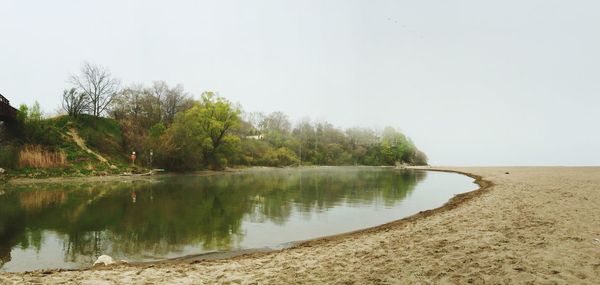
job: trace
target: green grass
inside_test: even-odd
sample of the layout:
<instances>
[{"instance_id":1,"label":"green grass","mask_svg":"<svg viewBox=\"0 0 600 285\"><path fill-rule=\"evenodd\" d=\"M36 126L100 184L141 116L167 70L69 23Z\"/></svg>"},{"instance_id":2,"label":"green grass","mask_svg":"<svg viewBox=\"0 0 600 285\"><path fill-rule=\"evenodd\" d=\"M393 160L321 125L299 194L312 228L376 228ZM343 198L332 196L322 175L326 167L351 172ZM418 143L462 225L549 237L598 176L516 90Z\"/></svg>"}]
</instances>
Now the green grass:
<instances>
[{"instance_id":1,"label":"green grass","mask_svg":"<svg viewBox=\"0 0 600 285\"><path fill-rule=\"evenodd\" d=\"M63 116L55 118L57 126L64 130L65 133L71 127L76 129L81 137L85 140L88 147L104 156L108 159L122 161L126 159L126 152L123 151L123 138L121 129L117 121L107 118L99 118L88 115L81 115L76 119L70 118L67 116Z\"/></svg>"},{"instance_id":2,"label":"green grass","mask_svg":"<svg viewBox=\"0 0 600 285\"><path fill-rule=\"evenodd\" d=\"M40 178L60 176L71 176L117 174L129 170L127 158L127 152L123 150L124 142L121 129L117 121L107 118L98 118L88 115L82 115L76 119L66 116L47 119L41 122L45 132L50 132L53 138L50 146L43 140L29 143L40 144L44 147L55 149L57 148L65 152L67 159L67 166L63 167L39 169L33 168L17 168L18 154L21 145L16 138L12 143L0 146L0 167L9 169L7 174L12 177L29 177ZM101 162L93 155L83 150L67 136L67 131L73 127L85 141L88 148L108 159L109 163L115 165L118 169L111 169L109 164Z\"/></svg>"}]
</instances>

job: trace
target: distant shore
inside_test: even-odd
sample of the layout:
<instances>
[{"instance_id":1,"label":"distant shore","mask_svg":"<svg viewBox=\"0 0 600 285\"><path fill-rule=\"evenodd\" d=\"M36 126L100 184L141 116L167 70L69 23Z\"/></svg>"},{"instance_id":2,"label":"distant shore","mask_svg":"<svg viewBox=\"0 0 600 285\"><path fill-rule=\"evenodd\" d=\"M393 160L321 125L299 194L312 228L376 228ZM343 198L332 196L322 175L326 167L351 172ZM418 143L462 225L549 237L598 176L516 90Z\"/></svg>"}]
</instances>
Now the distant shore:
<instances>
[{"instance_id":1,"label":"distant shore","mask_svg":"<svg viewBox=\"0 0 600 285\"><path fill-rule=\"evenodd\" d=\"M167 171L153 175L135 174L129 174L125 175L121 174L110 174L101 176L97 175L71 176L58 176L35 178L13 176L9 176L4 183L15 185L22 185L44 183L87 183L96 182L100 183L105 182L134 181L152 181L162 176L171 175L197 175L201 176L218 175L243 171L266 169L304 168L317 167L345 167L343 166L302 166L280 167L256 166L233 168L228 168L221 170L202 170L182 172L171 172ZM367 167L376 167L393 168L393 166L364 166ZM429 169L424 167L421 169ZM416 166L414 169L418 169Z\"/></svg>"},{"instance_id":2,"label":"distant shore","mask_svg":"<svg viewBox=\"0 0 600 285\"><path fill-rule=\"evenodd\" d=\"M600 167L488 167L484 168L435 168L430 170L462 172L476 178L481 188L475 191L458 195L440 208L426 211L398 221L366 230L308 241L287 249L270 252L253 252L228 259L181 261L132 265L119 265L79 270L44 270L25 273L0 273L0 283L24 282L121 283L151 282L162 283L273 283L429 283L525 283L596 284L600 282L600 216L597 209L600 204Z\"/></svg>"},{"instance_id":3,"label":"distant shore","mask_svg":"<svg viewBox=\"0 0 600 285\"><path fill-rule=\"evenodd\" d=\"M205 170L181 173L167 172L154 175L130 174L125 175L119 174L113 174L102 176L93 175L81 176L62 176L38 178L16 177L10 177L7 182L9 184L16 185L20 185L44 183L74 183L107 182L130 181L151 181L162 176L168 175L191 174L204 176L211 175L216 175L240 171L244 169L226 169L219 171Z\"/></svg>"}]
</instances>

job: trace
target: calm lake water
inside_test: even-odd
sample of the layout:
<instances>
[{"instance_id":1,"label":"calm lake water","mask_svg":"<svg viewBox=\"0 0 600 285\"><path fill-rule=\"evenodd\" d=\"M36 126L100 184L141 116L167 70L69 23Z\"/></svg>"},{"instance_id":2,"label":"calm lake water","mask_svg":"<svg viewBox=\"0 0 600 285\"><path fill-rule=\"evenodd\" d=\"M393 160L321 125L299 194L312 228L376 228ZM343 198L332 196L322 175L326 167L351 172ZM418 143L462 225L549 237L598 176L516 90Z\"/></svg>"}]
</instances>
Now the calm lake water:
<instances>
[{"instance_id":1,"label":"calm lake water","mask_svg":"<svg viewBox=\"0 0 600 285\"><path fill-rule=\"evenodd\" d=\"M476 189L473 179L457 174L371 167L321 167L297 169L255 169L236 173L208 176L186 175L161 177L155 181L46 184L23 186L19 189L4 189L4 194L0 195L0 271L21 271L45 268L74 268L90 266L101 253L109 255L117 260L150 261L220 250L231 250L255 248L279 248L293 242L370 227L402 218L420 211L440 206L454 195Z\"/></svg>"}]
</instances>

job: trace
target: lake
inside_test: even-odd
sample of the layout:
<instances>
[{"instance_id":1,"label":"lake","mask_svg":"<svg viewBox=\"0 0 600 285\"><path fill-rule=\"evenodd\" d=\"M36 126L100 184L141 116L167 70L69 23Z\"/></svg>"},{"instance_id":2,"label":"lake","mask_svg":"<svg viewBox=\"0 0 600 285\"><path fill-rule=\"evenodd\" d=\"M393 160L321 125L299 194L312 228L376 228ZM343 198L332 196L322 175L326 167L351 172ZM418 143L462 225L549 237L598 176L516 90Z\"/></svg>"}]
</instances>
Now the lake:
<instances>
[{"instance_id":1,"label":"lake","mask_svg":"<svg viewBox=\"0 0 600 285\"><path fill-rule=\"evenodd\" d=\"M91 266L98 256L104 254L131 262L153 261L209 252L264 248L282 248L294 242L371 227L399 219L429 209L441 206L456 194L478 189L473 179L460 174L375 167L316 167L293 169L254 169L215 175L164 175L150 181L136 181L50 184L38 183L5 189L0 197L0 271L24 271L46 268L77 268Z\"/></svg>"}]
</instances>

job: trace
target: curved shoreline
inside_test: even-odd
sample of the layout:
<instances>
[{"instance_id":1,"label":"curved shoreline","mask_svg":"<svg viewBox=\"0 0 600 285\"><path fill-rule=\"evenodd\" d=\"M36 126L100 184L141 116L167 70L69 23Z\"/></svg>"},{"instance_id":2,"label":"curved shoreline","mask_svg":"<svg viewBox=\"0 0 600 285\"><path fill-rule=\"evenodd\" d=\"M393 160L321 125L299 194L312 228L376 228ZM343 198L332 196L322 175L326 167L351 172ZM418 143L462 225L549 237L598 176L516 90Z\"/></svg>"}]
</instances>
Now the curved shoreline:
<instances>
[{"instance_id":1,"label":"curved shoreline","mask_svg":"<svg viewBox=\"0 0 600 285\"><path fill-rule=\"evenodd\" d=\"M419 168L411 167L406 169L417 170L439 172L460 174L475 179L472 181L480 187L468 192L457 194L442 205L436 208L421 211L418 213L395 220L382 224L332 235L323 236L312 239L288 242L291 244L280 249L262 248L252 248L227 251L221 251L209 252L155 261L143 262L133 262L129 265L138 265L140 266L158 264L172 264L181 262L185 263L187 262L196 263L200 261L223 260L241 258L250 258L297 248L315 246L324 242L328 242L353 236L358 236L362 234L388 230L391 227L397 227L403 224L413 222L418 219L426 218L437 213L453 209L462 203L470 200L480 195L487 189L493 185L493 183L484 179L480 176L469 173L451 170L431 168ZM82 268L81 270L85 270L89 268Z\"/></svg>"},{"instance_id":2,"label":"curved shoreline","mask_svg":"<svg viewBox=\"0 0 600 285\"><path fill-rule=\"evenodd\" d=\"M157 265L188 263L194 264L203 261L226 260L232 260L242 258L252 258L294 249L299 248L316 246L323 243L355 236L389 230L390 227L396 227L422 219L441 212L453 209L462 203L481 195L483 190L487 189L494 184L485 180L480 176L473 174L454 170L420 167L409 167L410 170L428 171L460 174L474 179L474 183L478 185L477 189L468 192L457 194L451 198L442 205L436 208L420 211L418 213L382 224L337 234L318 237L312 239L289 242L289 245L279 249L265 248L252 248L227 251L215 251L177 257L173 258L142 262L119 262L116 265L124 265L132 267L145 267ZM98 269L108 269L114 266L92 266L72 269L60 268L51 268L11 273L29 273L42 272L47 275L53 272L76 271L74 272ZM113 179L104 177L93 177L87 182L115 180L132 181L142 180L147 181L153 181L155 177L126 177L115 176ZM55 183L65 178L38 180L33 183ZM238 171L211 172L202 172L198 175L211 175L224 174ZM28 182L26 181L19 181L19 184ZM69 183L72 179L67 179Z\"/></svg>"},{"instance_id":3,"label":"curved shoreline","mask_svg":"<svg viewBox=\"0 0 600 285\"><path fill-rule=\"evenodd\" d=\"M484 193L484 191L494 185L492 182L485 180L480 176L474 174L451 170L430 168L410 168L408 169L461 174L473 178L475 183L480 187L468 192L457 194L442 205L436 208L420 211L420 212L403 218L379 225L348 232L301 241L294 245L285 249L289 249L307 246L314 246L324 242L333 241L333 240L346 238L350 236L356 236L368 233L373 233L381 231L389 230L390 227L398 227L414 221L428 217L432 215L453 209L465 202L475 198Z\"/></svg>"},{"instance_id":4,"label":"curved shoreline","mask_svg":"<svg viewBox=\"0 0 600 285\"><path fill-rule=\"evenodd\" d=\"M138 283L201 284L227 283L252 284L366 284L466 284L600 284L600 218L597 214L600 201L600 167L512 167L456 168L429 169L467 174L480 182L480 189L457 195L441 207L426 211L386 224L349 233L302 242L292 247L268 253L252 253L225 259L139 265L118 265L70 271L60 270L39 271L24 273L0 273L0 283L94 283L123 284Z\"/></svg>"}]
</instances>

